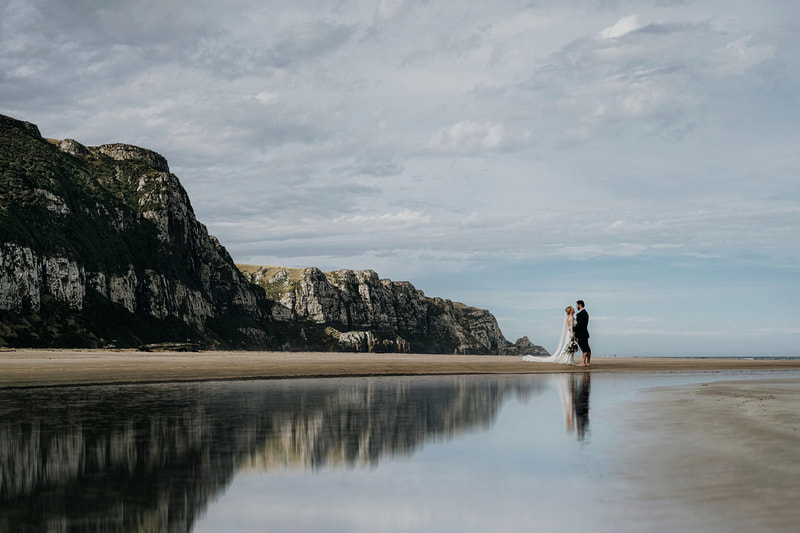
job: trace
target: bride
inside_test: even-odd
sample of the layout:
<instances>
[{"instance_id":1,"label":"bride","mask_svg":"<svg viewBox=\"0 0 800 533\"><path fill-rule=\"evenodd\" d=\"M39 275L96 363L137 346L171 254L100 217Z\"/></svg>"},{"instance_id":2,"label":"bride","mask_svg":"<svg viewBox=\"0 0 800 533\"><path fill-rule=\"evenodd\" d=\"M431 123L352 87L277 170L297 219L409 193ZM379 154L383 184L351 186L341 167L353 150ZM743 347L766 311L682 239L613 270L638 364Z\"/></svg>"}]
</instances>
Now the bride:
<instances>
[{"instance_id":1,"label":"bride","mask_svg":"<svg viewBox=\"0 0 800 533\"><path fill-rule=\"evenodd\" d=\"M528 355L522 357L523 361L541 362L574 365L573 354L578 350L578 345L574 335L573 329L575 324L575 320L574 316L575 312L573 306L569 306L565 308L566 315L563 323L558 345L551 356L547 357Z\"/></svg>"}]
</instances>

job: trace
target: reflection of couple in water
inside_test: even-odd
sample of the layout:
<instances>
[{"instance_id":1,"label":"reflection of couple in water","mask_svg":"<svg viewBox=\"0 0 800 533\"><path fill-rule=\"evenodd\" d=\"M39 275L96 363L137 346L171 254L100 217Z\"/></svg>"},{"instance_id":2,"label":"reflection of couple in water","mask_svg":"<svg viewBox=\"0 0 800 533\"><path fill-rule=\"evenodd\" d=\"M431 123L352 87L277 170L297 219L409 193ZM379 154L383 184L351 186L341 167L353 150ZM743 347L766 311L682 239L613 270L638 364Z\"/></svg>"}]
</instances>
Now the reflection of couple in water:
<instances>
[{"instance_id":1,"label":"reflection of couple in water","mask_svg":"<svg viewBox=\"0 0 800 533\"><path fill-rule=\"evenodd\" d=\"M588 429L589 419L589 401L591 382L591 373L585 372L580 374L574 373L558 375L559 393L566 421L567 434L572 435L577 428L577 440L583 440Z\"/></svg>"}]
</instances>

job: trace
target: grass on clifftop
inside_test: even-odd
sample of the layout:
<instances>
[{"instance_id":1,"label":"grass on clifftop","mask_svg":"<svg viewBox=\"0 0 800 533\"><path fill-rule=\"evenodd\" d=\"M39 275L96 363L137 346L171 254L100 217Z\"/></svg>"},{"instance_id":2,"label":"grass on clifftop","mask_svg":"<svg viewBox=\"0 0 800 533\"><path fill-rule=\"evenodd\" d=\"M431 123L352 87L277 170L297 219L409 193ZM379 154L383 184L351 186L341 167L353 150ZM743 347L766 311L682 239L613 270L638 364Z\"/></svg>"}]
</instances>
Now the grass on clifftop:
<instances>
[{"instance_id":1,"label":"grass on clifftop","mask_svg":"<svg viewBox=\"0 0 800 533\"><path fill-rule=\"evenodd\" d=\"M299 281L305 268L286 267L278 266L265 266L242 264L236 264L236 267L243 273L252 276L253 281L259 274L265 279L269 279L279 272L282 271L286 271L290 280L293 281Z\"/></svg>"}]
</instances>

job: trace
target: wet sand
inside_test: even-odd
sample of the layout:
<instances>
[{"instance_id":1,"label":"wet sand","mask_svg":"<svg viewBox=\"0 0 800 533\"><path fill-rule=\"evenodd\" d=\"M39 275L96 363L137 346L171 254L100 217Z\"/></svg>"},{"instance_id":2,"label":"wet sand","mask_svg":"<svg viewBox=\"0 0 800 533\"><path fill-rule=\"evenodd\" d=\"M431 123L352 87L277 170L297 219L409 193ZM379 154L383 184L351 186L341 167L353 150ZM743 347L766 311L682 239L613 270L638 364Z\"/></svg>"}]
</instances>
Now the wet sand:
<instances>
[{"instance_id":1,"label":"wet sand","mask_svg":"<svg viewBox=\"0 0 800 533\"><path fill-rule=\"evenodd\" d=\"M617 451L622 477L632 482L621 491L631 491L622 498L631 505L625 511L628 524L635 525L638 517L647 522L647 531L744 532L760 531L797 532L800 515L797 497L800 492L800 378L771 380L723 381L705 384L657 389L642 392L626 416L621 447Z\"/></svg>"},{"instance_id":2,"label":"wet sand","mask_svg":"<svg viewBox=\"0 0 800 533\"><path fill-rule=\"evenodd\" d=\"M729 381L642 391L628 408L615 412L620 420L620 445L615 448L616 467L606 493L582 496L624 502L615 521L621 531L684 531L705 532L796 531L800 518L796 497L800 492L800 378L767 380ZM447 374L504 374L586 372L584 368L522 361L520 357L486 356L324 353L223 352L159 353L90 350L0 350L0 388L155 382L310 377ZM717 372L730 380L730 370L800 370L800 360L772 360L594 357L590 372L708 372L711 383Z\"/></svg>"},{"instance_id":3,"label":"wet sand","mask_svg":"<svg viewBox=\"0 0 800 533\"><path fill-rule=\"evenodd\" d=\"M586 371L580 367L522 361L521 357L411 354L299 353L275 352L158 352L83 350L0 350L0 388L123 383L150 383L155 382L314 377L449 374L517 374ZM590 372L712 371L740 369L800 369L800 360L769 360L593 357Z\"/></svg>"}]
</instances>

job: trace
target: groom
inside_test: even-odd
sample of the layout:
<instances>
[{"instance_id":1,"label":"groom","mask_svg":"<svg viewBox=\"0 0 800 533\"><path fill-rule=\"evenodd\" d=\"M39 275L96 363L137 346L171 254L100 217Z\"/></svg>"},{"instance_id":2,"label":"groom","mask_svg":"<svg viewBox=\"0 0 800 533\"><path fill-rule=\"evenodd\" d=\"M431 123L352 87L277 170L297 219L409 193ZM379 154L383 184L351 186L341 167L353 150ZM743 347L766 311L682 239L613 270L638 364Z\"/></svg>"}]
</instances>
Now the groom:
<instances>
[{"instance_id":1,"label":"groom","mask_svg":"<svg viewBox=\"0 0 800 533\"><path fill-rule=\"evenodd\" d=\"M585 308L584 300L578 300L576 303L578 310L576 314L576 322L573 329L575 337L581 350L583 355L582 362L575 366L589 367L591 358L591 349L588 343L589 335L588 329L589 315Z\"/></svg>"}]
</instances>

